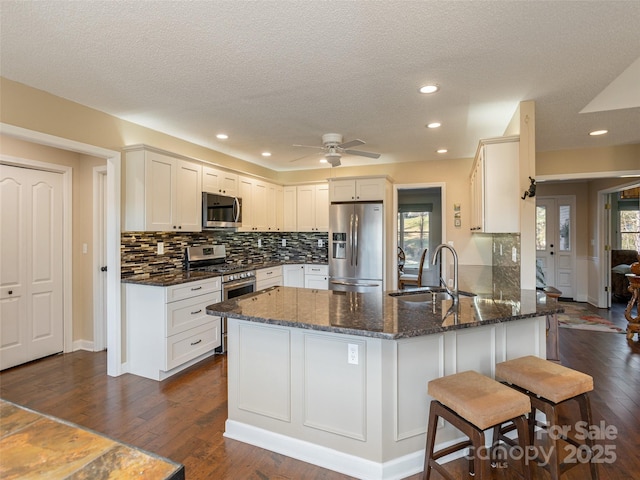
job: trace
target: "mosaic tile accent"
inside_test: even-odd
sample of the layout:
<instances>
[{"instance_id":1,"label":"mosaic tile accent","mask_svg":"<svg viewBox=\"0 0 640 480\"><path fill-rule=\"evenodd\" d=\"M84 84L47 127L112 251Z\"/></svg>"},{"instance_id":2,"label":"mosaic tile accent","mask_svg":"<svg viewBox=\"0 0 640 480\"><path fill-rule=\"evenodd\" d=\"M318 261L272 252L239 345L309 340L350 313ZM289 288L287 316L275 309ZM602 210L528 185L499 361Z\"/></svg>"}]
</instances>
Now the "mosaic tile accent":
<instances>
[{"instance_id":1,"label":"mosaic tile accent","mask_svg":"<svg viewBox=\"0 0 640 480\"><path fill-rule=\"evenodd\" d=\"M228 261L245 264L274 262L291 263L328 263L328 232L242 232L220 231L205 231L189 233L159 232L122 232L121 237L121 276L125 278L132 275L145 274L156 274L183 267L185 247L212 244L225 244ZM156 254L158 242L164 242L164 254L160 255ZM323 247L318 247L318 240L323 240ZM282 247L282 239L286 239L286 247ZM258 247L259 238L262 246Z\"/></svg>"}]
</instances>

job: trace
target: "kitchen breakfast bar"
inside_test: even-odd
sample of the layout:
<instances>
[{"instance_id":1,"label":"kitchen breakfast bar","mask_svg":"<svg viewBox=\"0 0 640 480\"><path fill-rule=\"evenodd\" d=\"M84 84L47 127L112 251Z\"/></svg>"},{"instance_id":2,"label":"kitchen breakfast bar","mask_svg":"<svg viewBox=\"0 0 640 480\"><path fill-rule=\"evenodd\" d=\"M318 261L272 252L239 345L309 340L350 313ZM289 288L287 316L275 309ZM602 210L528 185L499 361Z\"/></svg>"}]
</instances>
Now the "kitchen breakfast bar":
<instances>
[{"instance_id":1,"label":"kitchen breakfast bar","mask_svg":"<svg viewBox=\"0 0 640 480\"><path fill-rule=\"evenodd\" d=\"M376 479L402 478L422 471L428 408L427 382L432 379L467 370L475 370L492 378L496 363L526 355L546 356L547 324L562 307L540 292L524 290L508 298L495 299L486 295L461 295L457 305L446 294L420 291L404 294L343 292L282 287L271 288L206 307L208 314L228 317L228 417L225 428L225 436L359 478ZM440 447L454 442L461 434L446 423L437 434Z\"/></svg>"}]
</instances>

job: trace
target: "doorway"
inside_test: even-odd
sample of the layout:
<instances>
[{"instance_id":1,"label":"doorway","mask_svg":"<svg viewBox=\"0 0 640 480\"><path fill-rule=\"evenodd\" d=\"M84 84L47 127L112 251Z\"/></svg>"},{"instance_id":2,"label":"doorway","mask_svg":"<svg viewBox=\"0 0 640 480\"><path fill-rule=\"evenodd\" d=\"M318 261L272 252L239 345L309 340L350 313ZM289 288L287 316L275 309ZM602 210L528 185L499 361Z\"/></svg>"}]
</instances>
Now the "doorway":
<instances>
[{"instance_id":1,"label":"doorway","mask_svg":"<svg viewBox=\"0 0 640 480\"><path fill-rule=\"evenodd\" d=\"M394 211L397 217L395 223L395 240L398 247L402 248L405 256L403 269L404 273L417 275L422 254L426 248L427 254L423 267L422 285L438 285L440 273L439 265L432 266L429 260L436 246L443 242L444 220L442 213L443 193L444 186L440 184L416 184L414 185L399 185L395 187Z\"/></svg>"},{"instance_id":2,"label":"doorway","mask_svg":"<svg viewBox=\"0 0 640 480\"><path fill-rule=\"evenodd\" d=\"M536 288L543 288L551 285L561 291L563 298L575 299L576 293L575 267L576 263L575 214L575 195L544 197L536 197Z\"/></svg>"}]
</instances>

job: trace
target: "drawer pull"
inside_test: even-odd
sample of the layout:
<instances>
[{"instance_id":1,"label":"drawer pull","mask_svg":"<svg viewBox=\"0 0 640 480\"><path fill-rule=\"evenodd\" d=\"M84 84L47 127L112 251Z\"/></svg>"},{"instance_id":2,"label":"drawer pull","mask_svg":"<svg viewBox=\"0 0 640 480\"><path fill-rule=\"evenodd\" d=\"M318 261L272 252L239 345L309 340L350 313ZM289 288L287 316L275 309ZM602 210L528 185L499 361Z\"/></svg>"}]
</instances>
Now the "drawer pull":
<instances>
[{"instance_id":1,"label":"drawer pull","mask_svg":"<svg viewBox=\"0 0 640 480\"><path fill-rule=\"evenodd\" d=\"M192 346L196 345L202 342L202 339L200 339L196 341L191 343L191 347Z\"/></svg>"},{"instance_id":2,"label":"drawer pull","mask_svg":"<svg viewBox=\"0 0 640 480\"><path fill-rule=\"evenodd\" d=\"M202 309L199 309L199 310L192 312L191 311L191 315L195 315L202 312Z\"/></svg>"},{"instance_id":3,"label":"drawer pull","mask_svg":"<svg viewBox=\"0 0 640 480\"><path fill-rule=\"evenodd\" d=\"M202 289L202 286L197 286L199 287L191 288L191 291L194 291Z\"/></svg>"}]
</instances>

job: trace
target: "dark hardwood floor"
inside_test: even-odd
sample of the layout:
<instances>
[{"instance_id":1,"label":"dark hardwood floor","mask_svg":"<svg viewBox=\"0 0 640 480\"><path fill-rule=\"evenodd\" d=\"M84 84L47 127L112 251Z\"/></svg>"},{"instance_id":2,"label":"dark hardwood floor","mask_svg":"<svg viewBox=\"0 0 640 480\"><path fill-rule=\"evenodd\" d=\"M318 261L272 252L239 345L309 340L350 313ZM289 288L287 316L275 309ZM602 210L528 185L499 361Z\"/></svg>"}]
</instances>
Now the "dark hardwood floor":
<instances>
[{"instance_id":1,"label":"dark hardwood floor","mask_svg":"<svg viewBox=\"0 0 640 480\"><path fill-rule=\"evenodd\" d=\"M224 438L222 434L227 414L226 357L216 356L161 383L128 374L115 378L106 376L106 354L80 351L69 354L59 355L0 372L0 397L28 407L90 428L124 442L169 458L185 465L187 479L230 479L265 480L298 479L336 480L349 477L255 447ZM599 440L598 444L614 444L615 461L599 465L601 480L626 480L640 477L640 457L637 452L640 441L640 341L626 341L625 335L619 334L560 329L561 363L594 376L595 389L591 396L595 424L602 422L617 429L615 440ZM609 318L620 326L627 327L623 316L624 304L615 304L611 310L598 310L598 314ZM563 476L563 480L581 480L589 478L587 465L579 465ZM466 461L458 460L450 463L451 470L458 479L466 478ZM495 479L517 478L510 469L495 469ZM536 479L548 479L546 472L536 469ZM409 479L417 480L421 475L413 475ZM431 478L441 479L435 472Z\"/></svg>"}]
</instances>

